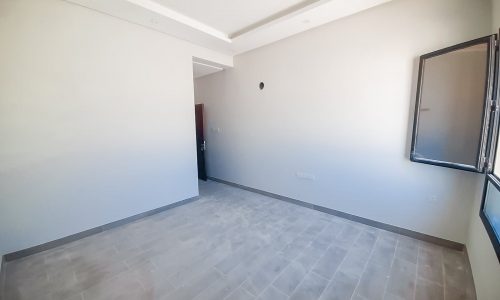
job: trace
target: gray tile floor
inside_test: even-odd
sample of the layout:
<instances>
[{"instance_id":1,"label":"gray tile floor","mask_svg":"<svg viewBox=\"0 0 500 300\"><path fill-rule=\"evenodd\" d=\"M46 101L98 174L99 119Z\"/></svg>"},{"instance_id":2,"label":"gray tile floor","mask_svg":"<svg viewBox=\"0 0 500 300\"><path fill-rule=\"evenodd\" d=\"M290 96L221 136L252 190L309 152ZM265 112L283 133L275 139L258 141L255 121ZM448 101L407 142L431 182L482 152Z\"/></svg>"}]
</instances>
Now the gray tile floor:
<instances>
[{"instance_id":1,"label":"gray tile floor","mask_svg":"<svg viewBox=\"0 0 500 300\"><path fill-rule=\"evenodd\" d=\"M200 183L201 195L200 200L76 242L7 264L6 299L68 299L72 300L123 299L177 299L214 300L231 299L309 300L346 299L361 300L394 299L475 299L474 290L464 253L440 247L253 193L214 182Z\"/></svg>"}]
</instances>

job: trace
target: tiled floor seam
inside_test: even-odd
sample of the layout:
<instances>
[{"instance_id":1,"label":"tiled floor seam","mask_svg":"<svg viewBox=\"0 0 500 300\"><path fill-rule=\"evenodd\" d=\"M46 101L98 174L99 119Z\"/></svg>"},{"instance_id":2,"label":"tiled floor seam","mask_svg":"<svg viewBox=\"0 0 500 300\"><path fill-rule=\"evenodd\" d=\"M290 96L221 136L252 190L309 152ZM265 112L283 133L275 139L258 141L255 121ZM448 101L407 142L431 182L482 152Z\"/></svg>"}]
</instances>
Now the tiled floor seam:
<instances>
[{"instance_id":1,"label":"tiled floor seam","mask_svg":"<svg viewBox=\"0 0 500 300\"><path fill-rule=\"evenodd\" d=\"M413 300L416 300L416 296L418 283L418 275L419 261L420 253L419 249L419 245L417 243L417 257L416 261L415 276L414 291L413 296Z\"/></svg>"},{"instance_id":2,"label":"tiled floor seam","mask_svg":"<svg viewBox=\"0 0 500 300\"><path fill-rule=\"evenodd\" d=\"M349 221L361 224L381 230L404 236L422 241L459 251L466 245L452 241L439 238L434 236L430 236L402 228L397 227L393 230L386 227L378 226L374 224L370 224L363 221L362 219L391 227L390 225L352 215L356 220L345 216L346 214L340 211L335 212L342 214L342 215L335 214L324 210L335 211L327 207L323 207L299 200L294 199L284 196L261 190L214 177L209 177L209 180L235 188L255 193L294 205L334 216Z\"/></svg>"},{"instance_id":3,"label":"tiled floor seam","mask_svg":"<svg viewBox=\"0 0 500 300\"><path fill-rule=\"evenodd\" d=\"M259 298L268 288L273 287L275 288L278 293L284 296L288 299L291 297L281 291L280 289L276 288L273 284L269 284L266 288L261 291L257 297L256 295L256 299L260 299Z\"/></svg>"},{"instance_id":4,"label":"tiled floor seam","mask_svg":"<svg viewBox=\"0 0 500 300\"><path fill-rule=\"evenodd\" d=\"M370 249L370 253L361 273L359 275L359 279L355 288L351 296L351 300L353 299L356 294L357 291L361 281L362 277L366 270L370 260L373 254L375 247L377 243L380 238L380 235L377 235L377 237L371 250Z\"/></svg>"},{"instance_id":5,"label":"tiled floor seam","mask_svg":"<svg viewBox=\"0 0 500 300\"><path fill-rule=\"evenodd\" d=\"M346 259L348 255L349 251L350 250L348 250L342 260L339 264L336 270L330 279L324 277L319 274L315 273L315 274L319 275L327 280L327 284L326 284L324 289L323 290L319 295L318 299L322 299L321 298L323 294L330 284L332 284L333 281L336 275L339 271L343 263ZM359 239L359 234L358 237Z\"/></svg>"},{"instance_id":6,"label":"tiled floor seam","mask_svg":"<svg viewBox=\"0 0 500 300\"><path fill-rule=\"evenodd\" d=\"M87 300L85 296L84 297L85 292L98 285L99 284L106 282L108 282L113 279L121 275L125 272L129 271L129 270L126 264L122 261L123 264L127 267L127 271L125 271L119 272L101 282L97 282L89 286L83 290L79 292L79 293L84 300ZM77 293L73 294L76 295Z\"/></svg>"},{"instance_id":7,"label":"tiled floor seam","mask_svg":"<svg viewBox=\"0 0 500 300\"><path fill-rule=\"evenodd\" d=\"M445 263L444 258L444 254L443 249L440 249L441 259L442 276L443 286L443 296L444 300L447 300L447 292L446 285L447 287L446 280L446 270L444 265Z\"/></svg>"},{"instance_id":8,"label":"tiled floor seam","mask_svg":"<svg viewBox=\"0 0 500 300\"><path fill-rule=\"evenodd\" d=\"M284 293L279 289L274 286L274 282L281 276L290 265L293 262L297 260L300 255L299 253L294 259L290 260L287 266L281 270L273 280L273 281L266 286L256 297L257 298L268 288L273 285L281 294L286 295L288 299L290 296ZM325 227L319 232L314 236L316 237L328 228L329 225L325 225ZM309 227L313 221L311 221L299 235L303 234ZM312 241L308 243L304 250L312 244L315 240L314 238ZM299 283L295 288L294 290L298 287L305 277L307 276L308 272L307 272L303 279ZM284 249L288 244L278 251L278 252ZM293 294L293 290L292 293L290 294ZM302 251L301 254L303 253Z\"/></svg>"},{"instance_id":9,"label":"tiled floor seam","mask_svg":"<svg viewBox=\"0 0 500 300\"><path fill-rule=\"evenodd\" d=\"M39 256L9 266L9 295L20 299L42 299L44 295L71 295L73 300L113 299L112 295L137 299L149 299L160 296L152 289L175 290L165 287L164 274L176 274L176 283L188 285L182 293L185 297L197 293L197 300L217 295L218 300L242 297L253 299L253 295L247 293L245 283L262 276L253 274L269 263L279 265L279 269L270 266L262 270L265 280L256 280L254 295L258 293L260 297L275 295L281 299L282 293L295 297L300 296L312 299L324 299L333 296L349 295L356 300L366 299L372 292L371 283L378 287L372 291L388 299L405 291L405 299L412 300L427 294L441 300L447 288L446 297L453 297L455 281L465 287L469 279L457 281L454 270L461 266L462 258L458 252L449 253L441 247L436 247L411 239L409 246L410 251L397 251L408 248L401 235L393 235L379 229L372 229L320 213L309 213L301 208L289 208L294 204L280 205L269 199L224 189L217 185L208 185L209 189L203 201L208 203L213 200L213 206L194 205L165 216L150 217L145 221L105 234L96 236L83 243L77 243L63 252L53 251L47 256ZM253 239L260 250L252 246L247 252L252 256L238 254L224 265L230 266L239 265L238 270L224 277L212 268L216 262L231 254L239 246ZM165 255L154 268L148 264L143 268L135 263L152 257L157 254ZM345 283L343 273L352 275L349 288L336 289ZM75 265L64 264L64 259L67 255L78 258ZM125 282L133 283L134 289L130 290L118 288ZM372 266L381 276L374 281L371 276ZM416 262L416 267L400 263L400 259ZM107 257L118 248L121 253L119 257ZM240 220L243 224L236 229L228 229ZM192 286L196 291L190 290L195 278L205 278ZM169 234L179 228L183 229L180 234ZM128 247L133 245L144 246L142 250ZM93 281L98 276L100 285L96 287ZM335 257L337 251L335 263L323 265ZM51 281L50 286L42 285L47 278ZM410 268L414 268L413 272L399 273ZM406 274L401 282L397 274ZM142 273L142 269L159 271ZM140 254L153 246L153 251ZM116 276L123 276L123 279L113 280ZM220 248L213 247L220 244L227 245ZM171 293L160 293L171 298ZM468 293L467 299L472 300L472 294ZM140 285L135 283L134 278L139 279ZM359 230L352 229L351 225L357 226ZM201 209L206 214L196 213ZM327 250L333 253L326 257ZM202 272L211 275L199 276ZM186 216L190 210L195 212ZM203 262L197 266L196 261Z\"/></svg>"},{"instance_id":10,"label":"tiled floor seam","mask_svg":"<svg viewBox=\"0 0 500 300\"><path fill-rule=\"evenodd\" d=\"M303 282L311 272L328 281L329 282L329 279L324 277L323 275L319 274L316 272L314 272L314 267L321 259L333 245L335 239L331 239L333 240L328 244L328 247L324 250L322 255L318 257L318 258L315 262L304 275L300 282L295 286L294 290L291 291L290 296L288 296L289 299L297 289ZM336 238L341 234L342 230L339 230L339 231L335 237ZM320 299L321 295L324 291L324 289L320 295L319 295L318 299ZM346 256L347 256L347 252L342 261L343 262L344 261ZM329 283L325 286L325 290L327 288ZM313 243L314 241L313 239L309 245ZM326 226L324 230L327 230L325 229L329 227L327 226ZM299 256L296 257L294 261L299 257ZM340 267L341 263L340 265L339 263L339 269Z\"/></svg>"},{"instance_id":11,"label":"tiled floor seam","mask_svg":"<svg viewBox=\"0 0 500 300\"><path fill-rule=\"evenodd\" d=\"M330 248L332 247L335 240L334 239L327 245L329 246L324 250L322 256L321 254L312 266L311 266L302 279L291 293L291 296L295 291L302 283L308 275L312 272L320 277L326 279L324 280L328 280L328 278L326 278L322 275L317 273L318 272L314 272L314 266L320 261L322 257L324 257ZM341 234L342 230L339 230L339 231L335 237L336 238Z\"/></svg>"},{"instance_id":12,"label":"tiled floor seam","mask_svg":"<svg viewBox=\"0 0 500 300\"><path fill-rule=\"evenodd\" d=\"M396 239L396 244L394 252L389 269L389 275L387 275L387 279L385 285L382 299L385 299L387 294L387 291L389 284L391 278L393 265L396 258L396 254L397 248L399 244L399 239Z\"/></svg>"},{"instance_id":13,"label":"tiled floor seam","mask_svg":"<svg viewBox=\"0 0 500 300\"><path fill-rule=\"evenodd\" d=\"M324 292L333 281L335 277L335 275L339 272L342 265L346 259L348 255L350 250L352 249L354 245L350 245L352 246L350 248L340 263L337 269L333 275L331 279L329 279L327 284L325 288L322 292L318 298L319 299L320 299ZM358 234L354 242L355 245L356 242L360 237L363 231L361 230ZM361 279L361 275L358 279L358 284ZM372 246L372 250L374 248L375 244ZM367 260L366 264L368 262ZM377 237L378 239L378 234ZM354 295L354 290L353 293ZM352 294L351 297L352 299ZM340 236L340 233L339 234Z\"/></svg>"},{"instance_id":14,"label":"tiled floor seam","mask_svg":"<svg viewBox=\"0 0 500 300\"><path fill-rule=\"evenodd\" d=\"M241 288L242 288L243 284L245 283L247 279L244 280L232 291L221 300L225 300L232 296L233 293L237 290Z\"/></svg>"},{"instance_id":15,"label":"tiled floor seam","mask_svg":"<svg viewBox=\"0 0 500 300\"><path fill-rule=\"evenodd\" d=\"M296 235L299 236L305 232L309 227L313 222L314 221L310 221L307 226L304 226L304 228L301 232ZM288 227L281 230L281 231L278 236L281 236L286 233L287 230L293 227L293 224ZM242 282L235 290L236 290L244 285L243 284L248 280L248 278L252 276L249 274L247 278L244 280ZM271 283L262 290L256 297L257 297L263 293L272 283ZM275 251L278 253L291 243L290 241L289 243L285 244L281 249ZM286 268L287 267L285 267L276 278L278 278L281 274ZM222 271L218 270L215 265L214 267L218 272L222 273ZM224 298L225 299L229 297L232 293L232 292ZM266 245L264 245L259 251L263 250L263 249ZM272 245L270 244L272 243L268 244L268 245ZM226 276L225 273L224 276ZM242 263L244 262L239 262Z\"/></svg>"}]
</instances>

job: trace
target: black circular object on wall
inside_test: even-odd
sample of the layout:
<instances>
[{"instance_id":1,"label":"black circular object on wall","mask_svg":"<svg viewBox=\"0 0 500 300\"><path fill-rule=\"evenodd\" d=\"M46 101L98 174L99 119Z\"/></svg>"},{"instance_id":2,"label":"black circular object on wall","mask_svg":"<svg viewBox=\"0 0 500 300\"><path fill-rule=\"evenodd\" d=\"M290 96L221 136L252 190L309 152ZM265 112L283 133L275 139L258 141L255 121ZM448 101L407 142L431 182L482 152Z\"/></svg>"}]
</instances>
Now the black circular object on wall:
<instances>
[{"instance_id":1,"label":"black circular object on wall","mask_svg":"<svg viewBox=\"0 0 500 300\"><path fill-rule=\"evenodd\" d=\"M261 82L259 84L259 89L262 90L264 89L264 84L265 83Z\"/></svg>"}]
</instances>

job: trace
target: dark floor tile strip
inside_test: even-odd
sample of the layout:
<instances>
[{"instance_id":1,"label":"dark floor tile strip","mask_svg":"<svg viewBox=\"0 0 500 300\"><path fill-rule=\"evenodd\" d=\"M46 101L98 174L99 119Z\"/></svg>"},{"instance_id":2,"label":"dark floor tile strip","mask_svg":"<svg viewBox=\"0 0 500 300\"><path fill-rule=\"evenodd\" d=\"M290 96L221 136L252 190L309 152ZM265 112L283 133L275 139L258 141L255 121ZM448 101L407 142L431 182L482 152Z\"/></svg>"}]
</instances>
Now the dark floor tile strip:
<instances>
[{"instance_id":1,"label":"dark floor tile strip","mask_svg":"<svg viewBox=\"0 0 500 300\"><path fill-rule=\"evenodd\" d=\"M365 218L357 216L325 207L316 205L299 200L249 187L239 184L213 177L208 177L210 180L236 187L242 189L257 193L280 200L284 201L304 207L319 211L346 219L384 230L407 236L416 239L442 246L460 251L464 251L464 244L444 239L429 235L403 228Z\"/></svg>"},{"instance_id":2,"label":"dark floor tile strip","mask_svg":"<svg viewBox=\"0 0 500 300\"><path fill-rule=\"evenodd\" d=\"M51 249L55 248L74 241L118 227L125 224L131 223L140 219L154 215L173 208L193 202L200 198L196 196L194 197L179 201L171 204L138 214L119 220L100 226L87 230L36 246L10 253L4 255L3 259L7 262L25 257Z\"/></svg>"}]
</instances>

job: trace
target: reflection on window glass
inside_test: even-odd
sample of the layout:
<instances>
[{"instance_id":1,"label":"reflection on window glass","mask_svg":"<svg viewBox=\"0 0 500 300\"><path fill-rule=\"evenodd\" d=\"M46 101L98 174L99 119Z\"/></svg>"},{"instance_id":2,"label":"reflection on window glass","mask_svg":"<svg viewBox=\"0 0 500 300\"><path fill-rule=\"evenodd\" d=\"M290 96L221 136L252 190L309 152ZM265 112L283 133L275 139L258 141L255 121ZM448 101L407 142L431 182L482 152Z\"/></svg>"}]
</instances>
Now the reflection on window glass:
<instances>
[{"instance_id":1,"label":"reflection on window glass","mask_svg":"<svg viewBox=\"0 0 500 300\"><path fill-rule=\"evenodd\" d=\"M479 153L479 142L481 138L486 77L488 65L488 45L484 43L457 50L437 56L425 59L425 63L422 76L418 126L415 153L416 158L423 158L475 166Z\"/></svg>"},{"instance_id":2,"label":"reflection on window glass","mask_svg":"<svg viewBox=\"0 0 500 300\"><path fill-rule=\"evenodd\" d=\"M492 183L488 181L487 193L484 206L484 212L496 235L499 240L500 238L500 193Z\"/></svg>"},{"instance_id":3,"label":"reflection on window glass","mask_svg":"<svg viewBox=\"0 0 500 300\"><path fill-rule=\"evenodd\" d=\"M498 178L500 178L500 142L499 140L495 155L495 162L493 170L493 174Z\"/></svg>"}]
</instances>

